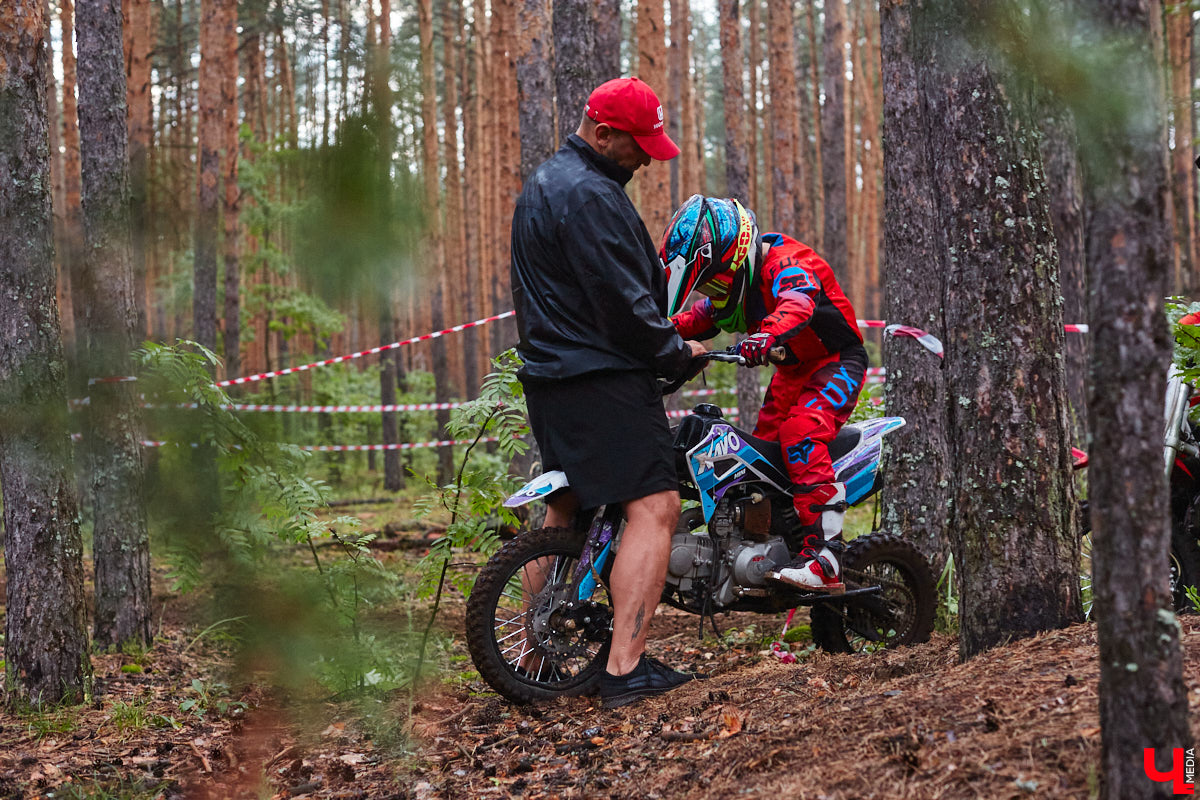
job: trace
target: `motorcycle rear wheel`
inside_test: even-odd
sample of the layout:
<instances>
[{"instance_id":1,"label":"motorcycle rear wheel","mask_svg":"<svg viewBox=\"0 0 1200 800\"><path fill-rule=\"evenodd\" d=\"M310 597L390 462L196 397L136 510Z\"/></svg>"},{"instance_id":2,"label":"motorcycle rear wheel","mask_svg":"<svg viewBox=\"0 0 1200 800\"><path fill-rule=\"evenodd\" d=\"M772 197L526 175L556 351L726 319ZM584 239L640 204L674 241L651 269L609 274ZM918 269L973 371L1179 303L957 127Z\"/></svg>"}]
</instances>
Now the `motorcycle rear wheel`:
<instances>
[{"instance_id":1,"label":"motorcycle rear wheel","mask_svg":"<svg viewBox=\"0 0 1200 800\"><path fill-rule=\"evenodd\" d=\"M937 603L936 584L927 561L913 545L893 535L877 533L857 538L849 544L843 556L842 576L848 590L880 585L882 592L842 603L830 602L813 606L811 614L813 639L818 646L829 652L864 653L927 641L933 629Z\"/></svg>"},{"instance_id":2,"label":"motorcycle rear wheel","mask_svg":"<svg viewBox=\"0 0 1200 800\"><path fill-rule=\"evenodd\" d=\"M599 582L592 598L583 604L571 601L571 579L585 542L586 532L560 528L544 528L523 533L508 543L488 561L476 582L467 603L466 641L473 662L483 680L507 699L517 704L543 702L557 697L590 694L594 689L606 664L611 633L612 605L605 582Z\"/></svg>"}]
</instances>

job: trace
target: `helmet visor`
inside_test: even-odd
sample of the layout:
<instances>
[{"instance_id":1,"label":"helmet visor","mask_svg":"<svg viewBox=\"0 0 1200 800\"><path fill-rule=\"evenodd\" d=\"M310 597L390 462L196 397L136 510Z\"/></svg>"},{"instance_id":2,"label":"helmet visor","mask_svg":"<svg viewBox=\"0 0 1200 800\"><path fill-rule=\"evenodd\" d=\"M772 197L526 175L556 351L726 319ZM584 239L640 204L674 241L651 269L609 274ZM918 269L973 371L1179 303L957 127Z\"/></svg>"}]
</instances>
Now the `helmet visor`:
<instances>
[{"instance_id":1,"label":"helmet visor","mask_svg":"<svg viewBox=\"0 0 1200 800\"><path fill-rule=\"evenodd\" d=\"M707 270L712 261L713 247L711 242L706 242L696 249L691 259L687 259L681 254L672 259L666 266L668 273L668 295L669 299L668 316L672 316L680 311L689 294L695 289L698 278Z\"/></svg>"}]
</instances>

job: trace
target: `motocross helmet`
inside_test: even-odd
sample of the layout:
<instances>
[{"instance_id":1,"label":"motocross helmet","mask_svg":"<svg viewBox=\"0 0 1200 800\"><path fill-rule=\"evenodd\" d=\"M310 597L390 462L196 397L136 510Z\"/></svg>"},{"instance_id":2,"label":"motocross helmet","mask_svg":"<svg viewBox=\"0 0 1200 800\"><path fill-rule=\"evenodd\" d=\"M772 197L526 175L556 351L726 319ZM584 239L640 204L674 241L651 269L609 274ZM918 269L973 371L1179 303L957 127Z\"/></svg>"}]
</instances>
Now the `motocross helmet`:
<instances>
[{"instance_id":1,"label":"motocross helmet","mask_svg":"<svg viewBox=\"0 0 1200 800\"><path fill-rule=\"evenodd\" d=\"M709 297L714 311L713 320L717 327L728 332L743 332L747 329L744 301L757 280L761 263L761 236L753 213L735 199L706 198L697 194L689 198L676 212L666 230L660 252L660 256L668 273L668 317L679 313L693 289Z\"/></svg>"}]
</instances>

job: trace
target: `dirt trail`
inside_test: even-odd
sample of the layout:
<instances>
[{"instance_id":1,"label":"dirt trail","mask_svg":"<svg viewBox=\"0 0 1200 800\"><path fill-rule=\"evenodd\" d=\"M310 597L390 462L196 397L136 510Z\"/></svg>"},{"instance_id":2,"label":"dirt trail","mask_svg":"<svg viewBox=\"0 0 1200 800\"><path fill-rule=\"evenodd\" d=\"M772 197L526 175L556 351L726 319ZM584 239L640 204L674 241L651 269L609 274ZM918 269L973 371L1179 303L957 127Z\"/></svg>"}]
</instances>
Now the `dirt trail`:
<instances>
[{"instance_id":1,"label":"dirt trail","mask_svg":"<svg viewBox=\"0 0 1200 800\"><path fill-rule=\"evenodd\" d=\"M407 752L380 736L380 718L397 727L408 717L405 695L380 702L374 726L363 723L361 707L346 703L290 704L250 686L222 694L215 683L222 656L170 625L152 651L139 657L112 655L95 657L99 691L93 706L70 714L0 715L0 798L68 797L191 798L530 798L687 798L786 797L790 800L858 800L862 798L1087 798L1097 796L1099 747L1096 628L1083 624L1000 648L960 665L955 640L941 634L925 645L864 657L805 652L798 663L784 664L763 649L763 634L779 621L743 614L721 622L735 631L721 642L696 639L696 617L667 612L654 617L650 651L675 666L703 669L710 677L630 707L605 712L592 698L566 699L541 707L512 707L476 680L429 687L416 704ZM1200 617L1183 617L1186 675L1195 714L1200 694ZM198 697L193 678L211 691L204 714L181 709L180 703ZM462 603L457 602L443 619L448 629L461 625Z\"/></svg>"}]
</instances>

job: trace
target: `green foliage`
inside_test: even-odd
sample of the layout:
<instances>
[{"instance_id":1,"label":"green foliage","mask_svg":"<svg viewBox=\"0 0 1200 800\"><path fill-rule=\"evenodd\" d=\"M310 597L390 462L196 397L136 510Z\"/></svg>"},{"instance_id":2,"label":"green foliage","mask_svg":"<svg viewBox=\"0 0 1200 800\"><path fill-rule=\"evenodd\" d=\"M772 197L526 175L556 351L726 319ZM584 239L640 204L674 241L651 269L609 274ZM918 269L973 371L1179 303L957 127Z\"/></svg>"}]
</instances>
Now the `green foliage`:
<instances>
[{"instance_id":1,"label":"green foliage","mask_svg":"<svg viewBox=\"0 0 1200 800\"><path fill-rule=\"evenodd\" d=\"M405 276L416 270L416 251L426 222L416 175L408 170L393 171L388 127L373 113L350 116L338 126L337 142L308 156L304 164L308 199L299 215L297 263L323 296L340 299L355 296L376 306L368 310L378 313Z\"/></svg>"},{"instance_id":2,"label":"green foliage","mask_svg":"<svg viewBox=\"0 0 1200 800\"><path fill-rule=\"evenodd\" d=\"M1179 320L1187 314L1200 312L1200 302L1191 301L1183 297L1169 297L1165 303L1165 309L1174 344L1173 361L1182 374L1184 380L1194 386L1200 385L1200 326L1192 325L1180 325Z\"/></svg>"},{"instance_id":3,"label":"green foliage","mask_svg":"<svg viewBox=\"0 0 1200 800\"><path fill-rule=\"evenodd\" d=\"M1184 586L1184 592L1187 600L1194 613L1200 613L1200 590L1195 586Z\"/></svg>"},{"instance_id":4,"label":"green foliage","mask_svg":"<svg viewBox=\"0 0 1200 800\"><path fill-rule=\"evenodd\" d=\"M499 548L498 525L518 525L517 517L502 503L519 485L519 479L508 473L508 464L529 447L522 437L528 434L523 389L515 374L522 363L512 349L493 359L494 371L484 379L478 398L453 410L446 434L457 439L469 439L476 443L467 448L454 481L443 487L426 477L432 492L417 502L416 511L419 518L437 511L447 511L452 516L445 535L436 541L421 564L420 596L427 597L439 588L443 568L455 548L466 548L487 556ZM455 573L448 577L460 592L469 593L475 574ZM489 458L476 444L485 437L495 437L498 458Z\"/></svg>"},{"instance_id":5,"label":"green foliage","mask_svg":"<svg viewBox=\"0 0 1200 800\"><path fill-rule=\"evenodd\" d=\"M935 622L935 630L953 634L957 632L958 626L959 600L956 591L955 569L953 555L949 555L938 580L937 585L939 596L939 602Z\"/></svg>"},{"instance_id":6,"label":"green foliage","mask_svg":"<svg viewBox=\"0 0 1200 800\"><path fill-rule=\"evenodd\" d=\"M1019 84L1024 84L1025 94L1071 113L1078 139L1078 154L1094 187L1102 187L1107 179L1114 176L1114 165L1122 163L1119 154L1157 137L1162 130L1155 92L1148 90L1161 80L1148 36L1114 29L1104 24L1099 14L1084 12L1074 4L1045 0L1005 0L991 4L986 15L967 18L956 5L943 2L934 6L950 28L965 26L964 36L971 41L964 51L987 56L994 67L1004 65Z\"/></svg>"},{"instance_id":7,"label":"green foliage","mask_svg":"<svg viewBox=\"0 0 1200 800\"><path fill-rule=\"evenodd\" d=\"M130 702L118 701L113 703L108 710L109 721L120 734L144 729L153 724L154 715L149 712L146 701L135 701Z\"/></svg>"},{"instance_id":8,"label":"green foliage","mask_svg":"<svg viewBox=\"0 0 1200 800\"><path fill-rule=\"evenodd\" d=\"M884 385L880 383L865 383L861 391L854 410L849 418L847 423L857 423L885 416L884 395Z\"/></svg>"},{"instance_id":9,"label":"green foliage","mask_svg":"<svg viewBox=\"0 0 1200 800\"><path fill-rule=\"evenodd\" d=\"M201 717L211 713L220 716L226 716L239 714L247 709L247 704L241 701L230 700L228 694L228 688L224 683L216 682L206 684L199 679L193 679L189 687L189 697L180 703L180 711L189 712Z\"/></svg>"},{"instance_id":10,"label":"green foliage","mask_svg":"<svg viewBox=\"0 0 1200 800\"><path fill-rule=\"evenodd\" d=\"M53 800L155 800L164 796L165 790L172 785L170 781L140 778L95 778L97 779L68 782L61 784L45 796Z\"/></svg>"},{"instance_id":11,"label":"green foliage","mask_svg":"<svg viewBox=\"0 0 1200 800\"><path fill-rule=\"evenodd\" d=\"M175 348L149 344L138 353L144 372L143 388L157 410L157 422L170 446L159 448L157 476L151 491L176 586L184 591L202 584L214 586L219 619L195 637L188 649L207 636L227 633L230 623L238 623L236 643L243 658L275 664L279 677L296 688L310 688L310 681L338 692L375 685L394 686L401 680L404 643L396 637L369 631L362 618L378 603L399 593L399 578L375 559L368 548L375 534L362 532L360 519L348 516L324 517L320 513L328 504L328 486L308 473L309 454L294 446L266 442L231 412L227 395L213 384L207 368L216 358L196 344L184 343ZM284 559L298 544L310 554L316 572L286 565ZM211 706L211 692L197 690L186 710L203 711ZM188 447L191 442L205 442L204 448Z\"/></svg>"},{"instance_id":12,"label":"green foliage","mask_svg":"<svg viewBox=\"0 0 1200 800\"><path fill-rule=\"evenodd\" d=\"M53 707L49 708L35 708L26 710L22 715L28 733L40 739L57 734L69 733L78 727L78 721L75 713L69 709Z\"/></svg>"}]
</instances>

